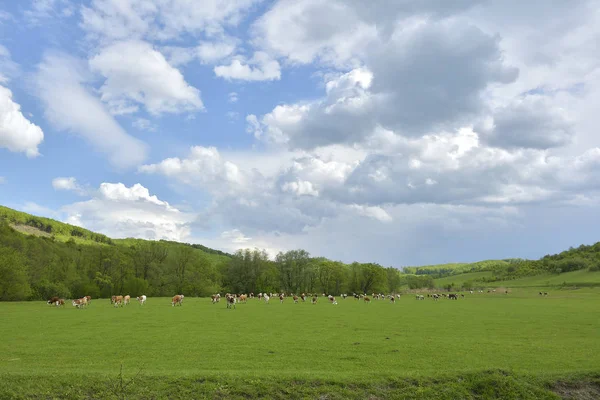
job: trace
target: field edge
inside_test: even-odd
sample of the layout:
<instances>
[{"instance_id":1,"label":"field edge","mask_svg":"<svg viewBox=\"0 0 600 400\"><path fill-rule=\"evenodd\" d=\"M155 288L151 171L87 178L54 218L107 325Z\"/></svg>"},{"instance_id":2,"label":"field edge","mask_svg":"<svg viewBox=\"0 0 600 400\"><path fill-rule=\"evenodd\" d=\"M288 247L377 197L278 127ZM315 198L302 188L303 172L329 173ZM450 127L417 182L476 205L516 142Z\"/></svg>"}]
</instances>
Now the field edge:
<instances>
[{"instance_id":1,"label":"field edge","mask_svg":"<svg viewBox=\"0 0 600 400\"><path fill-rule=\"evenodd\" d=\"M275 378L270 377L258 378L218 376L143 376L120 376L118 370L113 377L66 374L42 375L0 374L0 399L116 399L120 398L135 399L205 399L246 399L250 398L293 399L315 398L330 399L381 399L385 398L404 399L446 399L450 398L473 399L567 399L578 400L600 398L600 372L559 375L533 375L519 374L505 370L496 369L487 371L459 374L445 374L435 377L405 377L347 381L331 379Z\"/></svg>"}]
</instances>

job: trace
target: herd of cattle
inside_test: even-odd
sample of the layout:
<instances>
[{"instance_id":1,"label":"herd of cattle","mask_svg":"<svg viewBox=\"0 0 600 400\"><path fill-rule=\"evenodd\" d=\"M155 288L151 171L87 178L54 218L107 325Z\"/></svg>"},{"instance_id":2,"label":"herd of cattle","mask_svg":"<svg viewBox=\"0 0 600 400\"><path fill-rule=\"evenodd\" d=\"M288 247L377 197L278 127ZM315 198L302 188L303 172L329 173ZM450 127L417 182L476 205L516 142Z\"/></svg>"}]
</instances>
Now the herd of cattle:
<instances>
[{"instance_id":1,"label":"herd of cattle","mask_svg":"<svg viewBox=\"0 0 600 400\"><path fill-rule=\"evenodd\" d=\"M248 299L256 298L259 300L263 300L268 304L271 298L278 298L281 304L287 297L292 298L294 303L305 302L310 298L312 305L317 304L319 295L302 293L298 295L292 293L288 294L282 293L259 293L255 297L254 293L244 294L236 294L226 293L224 297L226 302L227 308L235 308L237 303L246 303ZM353 293L353 297L357 300L362 300L369 305L372 299L379 300L383 300L388 299L392 304L401 298L401 294L392 294L372 293L371 297L366 294L359 294ZM110 302L116 307L121 307L129 305L131 300L131 295L113 295ZM442 298L446 298L450 300L458 300L459 296L464 299L465 295L456 293L443 294L433 293L426 296L436 301ZM77 308L84 308L91 304L92 299L90 295L84 297L72 300L72 305ZM57 297L52 297L46 303L58 307L65 305L65 299ZM182 306L184 298L183 294L174 295L171 302L172 306ZM338 304L335 296L323 293L321 297L326 297L329 303L336 305ZM211 296L211 300L212 304L220 303L221 295L218 293ZM135 298L141 305L145 305L147 299L147 295L142 295ZM416 294L416 300L424 300L425 296L421 294ZM338 296L345 300L349 296L346 294L342 294ZM541 292L538 294L547 296L547 292ZM496 292L495 288L494 290L488 290L488 293ZM473 289L468 293L473 294ZM480 289L478 293L484 293ZM508 295L508 289L504 292Z\"/></svg>"}]
</instances>

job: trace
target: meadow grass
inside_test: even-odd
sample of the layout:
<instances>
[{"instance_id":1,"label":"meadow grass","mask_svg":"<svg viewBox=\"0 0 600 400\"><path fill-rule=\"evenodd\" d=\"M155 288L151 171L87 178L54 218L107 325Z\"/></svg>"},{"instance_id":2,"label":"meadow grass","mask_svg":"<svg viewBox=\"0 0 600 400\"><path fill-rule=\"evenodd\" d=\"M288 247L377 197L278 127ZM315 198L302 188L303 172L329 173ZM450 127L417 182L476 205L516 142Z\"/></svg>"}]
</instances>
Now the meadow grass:
<instances>
[{"instance_id":1,"label":"meadow grass","mask_svg":"<svg viewBox=\"0 0 600 400\"><path fill-rule=\"evenodd\" d=\"M125 380L139 374L132 397L163 398L156 393L173 393L172 388L181 386L181 399L191 389L199 397L253 397L310 398L324 391L331 398L358 398L369 393L388 398L436 398L432 394L453 393L463 398L512 398L557 398L548 385L563 376L566 382L588 380L600 388L600 296L596 290L555 291L542 298L534 291L521 289L508 294L474 294L458 300L418 301L408 294L395 304L376 300L369 304L349 298L334 306L321 297L317 306L306 303L295 304L288 297L282 305L273 298L269 304L252 299L233 310L226 309L224 301L214 305L207 299L186 298L182 307L172 307L168 298L150 298L143 308L134 302L127 307L115 309L107 299L94 300L88 309L78 310L69 305L60 310L40 302L0 303L0 398L97 398L111 395L113 382L122 364ZM423 389L419 392L418 387L437 387L434 392ZM489 396L474 396L490 390Z\"/></svg>"}]
</instances>

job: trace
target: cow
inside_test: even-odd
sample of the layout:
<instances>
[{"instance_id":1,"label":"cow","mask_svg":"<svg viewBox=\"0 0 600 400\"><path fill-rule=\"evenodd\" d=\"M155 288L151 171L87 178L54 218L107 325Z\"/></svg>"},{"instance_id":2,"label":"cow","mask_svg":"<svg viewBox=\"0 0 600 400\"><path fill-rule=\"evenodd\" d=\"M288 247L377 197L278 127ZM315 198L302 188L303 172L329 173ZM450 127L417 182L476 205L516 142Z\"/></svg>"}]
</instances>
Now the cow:
<instances>
[{"instance_id":1,"label":"cow","mask_svg":"<svg viewBox=\"0 0 600 400\"><path fill-rule=\"evenodd\" d=\"M219 302L220 298L215 294L213 295L211 295L211 303L214 304L218 302Z\"/></svg>"},{"instance_id":2,"label":"cow","mask_svg":"<svg viewBox=\"0 0 600 400\"><path fill-rule=\"evenodd\" d=\"M182 302L183 300L181 296L182 295L174 295L172 299L172 306L175 306L177 304L180 306L182 306Z\"/></svg>"},{"instance_id":3,"label":"cow","mask_svg":"<svg viewBox=\"0 0 600 400\"><path fill-rule=\"evenodd\" d=\"M114 307L123 306L123 296L111 296L113 297L112 301L113 300Z\"/></svg>"},{"instance_id":4,"label":"cow","mask_svg":"<svg viewBox=\"0 0 600 400\"><path fill-rule=\"evenodd\" d=\"M304 293L302 293L300 297L301 297L302 302L305 302L306 300L306 294Z\"/></svg>"},{"instance_id":5,"label":"cow","mask_svg":"<svg viewBox=\"0 0 600 400\"><path fill-rule=\"evenodd\" d=\"M329 300L333 305L337 305L338 304L334 296L331 296L330 295Z\"/></svg>"},{"instance_id":6,"label":"cow","mask_svg":"<svg viewBox=\"0 0 600 400\"><path fill-rule=\"evenodd\" d=\"M393 305L395 302L395 297L393 296L390 297L390 301Z\"/></svg>"},{"instance_id":7,"label":"cow","mask_svg":"<svg viewBox=\"0 0 600 400\"><path fill-rule=\"evenodd\" d=\"M263 296L264 299L266 304L268 304L270 297L271 296L269 296L265 293Z\"/></svg>"},{"instance_id":8,"label":"cow","mask_svg":"<svg viewBox=\"0 0 600 400\"><path fill-rule=\"evenodd\" d=\"M298 296L294 295L293 298L294 303L297 304L298 302L298 298L299 300Z\"/></svg>"},{"instance_id":9,"label":"cow","mask_svg":"<svg viewBox=\"0 0 600 400\"><path fill-rule=\"evenodd\" d=\"M282 294L279 295L280 303L283 303L284 299L284 295Z\"/></svg>"},{"instance_id":10,"label":"cow","mask_svg":"<svg viewBox=\"0 0 600 400\"><path fill-rule=\"evenodd\" d=\"M88 304L91 304L92 297L88 295L89 296L85 296L86 299Z\"/></svg>"},{"instance_id":11,"label":"cow","mask_svg":"<svg viewBox=\"0 0 600 400\"><path fill-rule=\"evenodd\" d=\"M232 295L227 295L226 298L227 307L228 309L232 308L235 309L236 307L236 297Z\"/></svg>"},{"instance_id":12,"label":"cow","mask_svg":"<svg viewBox=\"0 0 600 400\"><path fill-rule=\"evenodd\" d=\"M424 300L425 297L422 295L416 295L416 300Z\"/></svg>"},{"instance_id":13,"label":"cow","mask_svg":"<svg viewBox=\"0 0 600 400\"><path fill-rule=\"evenodd\" d=\"M87 300L84 296L84 298L76 299L72 300L72 305L79 309L82 308L84 308L87 304Z\"/></svg>"},{"instance_id":14,"label":"cow","mask_svg":"<svg viewBox=\"0 0 600 400\"><path fill-rule=\"evenodd\" d=\"M317 294L316 296L315 294L312 298L311 302L313 305L317 304L318 298Z\"/></svg>"},{"instance_id":15,"label":"cow","mask_svg":"<svg viewBox=\"0 0 600 400\"><path fill-rule=\"evenodd\" d=\"M243 303L241 302L246 303L247 299L247 295L243 294L239 296L239 302L241 303Z\"/></svg>"},{"instance_id":16,"label":"cow","mask_svg":"<svg viewBox=\"0 0 600 400\"><path fill-rule=\"evenodd\" d=\"M52 298L48 299L47 304L50 305L55 305L58 300L59 302L60 298L56 296L54 297L50 297Z\"/></svg>"},{"instance_id":17,"label":"cow","mask_svg":"<svg viewBox=\"0 0 600 400\"><path fill-rule=\"evenodd\" d=\"M432 296L434 300L434 301L438 301L439 297L439 295L437 294L433 294Z\"/></svg>"},{"instance_id":18,"label":"cow","mask_svg":"<svg viewBox=\"0 0 600 400\"><path fill-rule=\"evenodd\" d=\"M458 300L458 295L456 294L449 294L448 297L448 299L453 300Z\"/></svg>"},{"instance_id":19,"label":"cow","mask_svg":"<svg viewBox=\"0 0 600 400\"><path fill-rule=\"evenodd\" d=\"M130 295L125 295L123 298L123 304L125 305L129 305L130 301Z\"/></svg>"},{"instance_id":20,"label":"cow","mask_svg":"<svg viewBox=\"0 0 600 400\"><path fill-rule=\"evenodd\" d=\"M371 301L372 300L368 297L366 295L363 299L365 303L369 304Z\"/></svg>"},{"instance_id":21,"label":"cow","mask_svg":"<svg viewBox=\"0 0 600 400\"><path fill-rule=\"evenodd\" d=\"M347 294L343 293L345 294L341 294L342 299L345 300L347 298Z\"/></svg>"},{"instance_id":22,"label":"cow","mask_svg":"<svg viewBox=\"0 0 600 400\"><path fill-rule=\"evenodd\" d=\"M146 295L141 295L143 296L136 297L136 300L138 300L140 304L140 305L144 305L146 301L147 298Z\"/></svg>"}]
</instances>

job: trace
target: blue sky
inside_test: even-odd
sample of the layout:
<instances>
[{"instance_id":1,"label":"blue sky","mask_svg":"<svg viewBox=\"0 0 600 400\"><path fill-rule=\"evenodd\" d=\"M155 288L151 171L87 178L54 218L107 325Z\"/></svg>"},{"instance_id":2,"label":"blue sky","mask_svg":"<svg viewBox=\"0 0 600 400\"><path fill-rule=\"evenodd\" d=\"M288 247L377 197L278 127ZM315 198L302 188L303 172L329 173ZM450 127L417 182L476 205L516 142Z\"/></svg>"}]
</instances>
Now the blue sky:
<instances>
[{"instance_id":1,"label":"blue sky","mask_svg":"<svg viewBox=\"0 0 600 400\"><path fill-rule=\"evenodd\" d=\"M372 261L395 266L513 257L535 258L599 239L600 138L595 117L600 104L600 12L595 1L583 0L565 3L469 0L450 2L431 0L374 1L342 0L204 0L25 0L0 2L0 204L86 227L116 237L137 237L195 242L228 251L246 247L264 248L271 254L296 248L343 261Z\"/></svg>"}]
</instances>

